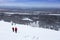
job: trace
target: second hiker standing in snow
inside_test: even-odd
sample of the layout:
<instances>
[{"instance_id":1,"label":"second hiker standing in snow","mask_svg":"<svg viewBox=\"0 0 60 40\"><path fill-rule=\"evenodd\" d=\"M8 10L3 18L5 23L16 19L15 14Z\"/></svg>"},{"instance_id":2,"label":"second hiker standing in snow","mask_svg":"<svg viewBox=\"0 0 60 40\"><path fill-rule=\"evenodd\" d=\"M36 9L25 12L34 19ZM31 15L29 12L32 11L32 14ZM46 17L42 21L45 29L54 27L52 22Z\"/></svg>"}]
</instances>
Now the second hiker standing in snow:
<instances>
[{"instance_id":1,"label":"second hiker standing in snow","mask_svg":"<svg viewBox=\"0 0 60 40\"><path fill-rule=\"evenodd\" d=\"M14 27L12 27L12 31L14 32Z\"/></svg>"},{"instance_id":2,"label":"second hiker standing in snow","mask_svg":"<svg viewBox=\"0 0 60 40\"><path fill-rule=\"evenodd\" d=\"M17 33L17 27L15 27L15 33Z\"/></svg>"}]
</instances>

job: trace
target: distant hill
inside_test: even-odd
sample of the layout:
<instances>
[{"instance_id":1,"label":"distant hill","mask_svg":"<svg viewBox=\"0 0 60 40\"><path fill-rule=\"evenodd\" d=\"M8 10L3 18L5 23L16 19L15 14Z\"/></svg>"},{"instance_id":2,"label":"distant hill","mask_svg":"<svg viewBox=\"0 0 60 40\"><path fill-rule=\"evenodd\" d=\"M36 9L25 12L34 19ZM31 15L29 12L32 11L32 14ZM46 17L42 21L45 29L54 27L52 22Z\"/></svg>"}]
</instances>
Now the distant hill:
<instances>
[{"instance_id":1,"label":"distant hill","mask_svg":"<svg viewBox=\"0 0 60 40\"><path fill-rule=\"evenodd\" d=\"M31 7L33 8L25 7L9 7L11 6L6 7L0 6L0 12L15 12L26 13L30 13L37 14L35 13L40 14L38 13L43 14L51 13L58 14L56 13L60 14L60 8L35 8Z\"/></svg>"}]
</instances>

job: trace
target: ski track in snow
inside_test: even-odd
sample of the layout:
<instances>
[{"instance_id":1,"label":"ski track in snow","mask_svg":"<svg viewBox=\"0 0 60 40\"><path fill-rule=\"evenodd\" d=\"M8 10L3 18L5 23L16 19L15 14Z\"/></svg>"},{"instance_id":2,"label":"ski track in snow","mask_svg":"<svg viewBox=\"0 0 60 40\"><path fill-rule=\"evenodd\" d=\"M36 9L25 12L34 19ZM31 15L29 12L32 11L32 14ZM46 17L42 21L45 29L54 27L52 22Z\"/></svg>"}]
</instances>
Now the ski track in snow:
<instances>
[{"instance_id":1,"label":"ski track in snow","mask_svg":"<svg viewBox=\"0 0 60 40\"><path fill-rule=\"evenodd\" d=\"M24 25L18 24L12 26L11 23L2 21L0 21L0 40L60 40L60 31L56 31L48 29L45 29L36 27L32 27L28 25ZM16 33L12 32L12 27L17 27L18 28L18 32Z\"/></svg>"}]
</instances>

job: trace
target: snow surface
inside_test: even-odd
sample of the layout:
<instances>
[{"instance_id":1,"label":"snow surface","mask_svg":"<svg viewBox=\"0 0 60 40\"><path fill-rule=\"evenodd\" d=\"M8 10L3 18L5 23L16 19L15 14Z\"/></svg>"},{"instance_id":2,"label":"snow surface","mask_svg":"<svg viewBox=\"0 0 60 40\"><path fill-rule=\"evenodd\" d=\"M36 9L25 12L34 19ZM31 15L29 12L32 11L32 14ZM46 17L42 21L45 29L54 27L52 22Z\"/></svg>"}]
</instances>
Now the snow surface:
<instances>
[{"instance_id":1,"label":"snow surface","mask_svg":"<svg viewBox=\"0 0 60 40\"><path fill-rule=\"evenodd\" d=\"M28 18L24 18L21 20L25 20L34 21Z\"/></svg>"},{"instance_id":2,"label":"snow surface","mask_svg":"<svg viewBox=\"0 0 60 40\"><path fill-rule=\"evenodd\" d=\"M17 24L12 26L11 23L6 22L2 21L0 21L0 40L60 40L60 31L56 31L48 29L45 29L36 27L32 27L29 25L25 25ZM18 32L16 33L12 32L12 27L17 27L18 28Z\"/></svg>"}]
</instances>

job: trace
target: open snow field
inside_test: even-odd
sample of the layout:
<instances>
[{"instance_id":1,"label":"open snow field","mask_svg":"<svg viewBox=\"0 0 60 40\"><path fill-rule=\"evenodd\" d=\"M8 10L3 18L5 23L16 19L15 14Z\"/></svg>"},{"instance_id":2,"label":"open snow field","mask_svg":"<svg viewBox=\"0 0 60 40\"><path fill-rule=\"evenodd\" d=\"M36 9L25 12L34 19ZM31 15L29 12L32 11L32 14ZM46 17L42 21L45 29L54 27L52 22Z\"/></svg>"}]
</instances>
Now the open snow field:
<instances>
[{"instance_id":1,"label":"open snow field","mask_svg":"<svg viewBox=\"0 0 60 40\"><path fill-rule=\"evenodd\" d=\"M33 27L28 25L24 25L18 24L12 26L11 23L6 22L2 21L0 21L0 40L60 40L60 31L56 31L48 29L39 28L37 27ZM15 34L12 30L12 27L17 27L18 28L18 32L16 33Z\"/></svg>"}]
</instances>

